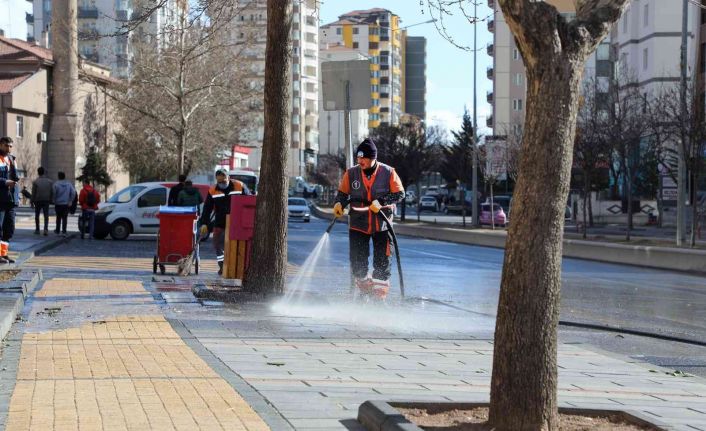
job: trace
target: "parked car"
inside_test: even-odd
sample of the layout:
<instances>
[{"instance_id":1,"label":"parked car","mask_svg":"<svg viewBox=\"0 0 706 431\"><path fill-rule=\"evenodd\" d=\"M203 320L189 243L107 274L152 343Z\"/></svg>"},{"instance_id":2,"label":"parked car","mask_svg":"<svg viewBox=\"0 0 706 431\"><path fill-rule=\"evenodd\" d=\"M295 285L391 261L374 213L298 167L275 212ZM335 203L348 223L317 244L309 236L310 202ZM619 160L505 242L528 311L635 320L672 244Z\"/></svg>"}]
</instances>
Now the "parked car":
<instances>
[{"instance_id":1,"label":"parked car","mask_svg":"<svg viewBox=\"0 0 706 431\"><path fill-rule=\"evenodd\" d=\"M507 218L509 218L512 202L512 197L508 195L497 195L493 197L493 203L500 205L504 212ZM485 203L490 203L490 199L488 196Z\"/></svg>"},{"instance_id":2,"label":"parked car","mask_svg":"<svg viewBox=\"0 0 706 431\"><path fill-rule=\"evenodd\" d=\"M291 219L299 219L306 223L310 222L310 211L308 203L305 199L296 197L288 197L288 217Z\"/></svg>"},{"instance_id":3,"label":"parked car","mask_svg":"<svg viewBox=\"0 0 706 431\"><path fill-rule=\"evenodd\" d=\"M408 206L409 205L413 205L417 203L417 197L415 192L413 191L406 191L405 194L405 200Z\"/></svg>"},{"instance_id":4,"label":"parked car","mask_svg":"<svg viewBox=\"0 0 706 431\"><path fill-rule=\"evenodd\" d=\"M126 240L130 234L156 234L159 229L159 221L157 217L160 206L167 205L168 190L178 183L172 182L148 182L131 185L117 192L106 201L99 204L99 208L96 212L94 230L94 238L103 239L109 235L115 240ZM193 184L199 190L204 201L208 193L209 185L205 184Z\"/></svg>"},{"instance_id":5,"label":"parked car","mask_svg":"<svg viewBox=\"0 0 706 431\"><path fill-rule=\"evenodd\" d=\"M438 202L434 196L424 196L419 200L418 211L421 212L425 210L429 210L435 212L439 210Z\"/></svg>"},{"instance_id":6,"label":"parked car","mask_svg":"<svg viewBox=\"0 0 706 431\"><path fill-rule=\"evenodd\" d=\"M498 204L493 203L493 213L491 219L491 212L490 210L491 206L488 202L483 204L481 204L479 220L481 225L492 225L494 220L495 227L496 226L506 227L508 221L505 213L502 207Z\"/></svg>"}]
</instances>

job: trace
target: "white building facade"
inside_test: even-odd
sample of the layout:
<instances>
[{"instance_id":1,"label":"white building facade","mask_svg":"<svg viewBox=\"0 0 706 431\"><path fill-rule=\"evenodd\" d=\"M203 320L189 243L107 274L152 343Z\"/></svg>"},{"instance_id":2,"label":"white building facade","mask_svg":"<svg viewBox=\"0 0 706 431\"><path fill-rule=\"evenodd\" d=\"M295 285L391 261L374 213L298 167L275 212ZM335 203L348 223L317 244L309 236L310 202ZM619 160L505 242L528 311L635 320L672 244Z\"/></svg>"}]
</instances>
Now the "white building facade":
<instances>
[{"instance_id":1,"label":"white building facade","mask_svg":"<svg viewBox=\"0 0 706 431\"><path fill-rule=\"evenodd\" d=\"M10 38L19 39L32 42L34 35L34 18L32 6L32 0L0 0L0 35Z\"/></svg>"}]
</instances>

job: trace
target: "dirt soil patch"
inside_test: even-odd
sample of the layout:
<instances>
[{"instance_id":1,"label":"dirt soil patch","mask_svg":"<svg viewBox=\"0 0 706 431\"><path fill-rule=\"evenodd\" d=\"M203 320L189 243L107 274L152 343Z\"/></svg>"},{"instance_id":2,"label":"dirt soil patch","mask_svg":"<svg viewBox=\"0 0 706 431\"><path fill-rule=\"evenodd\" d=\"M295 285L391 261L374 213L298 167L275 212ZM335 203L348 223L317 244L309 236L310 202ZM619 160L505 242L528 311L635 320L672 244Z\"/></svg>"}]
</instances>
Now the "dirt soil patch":
<instances>
[{"instance_id":1,"label":"dirt soil patch","mask_svg":"<svg viewBox=\"0 0 706 431\"><path fill-rule=\"evenodd\" d=\"M426 409L414 408L396 408L409 420L424 430L447 431L490 431L494 429L486 423L488 419L488 407L482 407L467 409L452 409L430 408ZM656 431L657 428L629 423L621 416L617 414L608 414L596 417L560 414L560 431Z\"/></svg>"},{"instance_id":2,"label":"dirt soil patch","mask_svg":"<svg viewBox=\"0 0 706 431\"><path fill-rule=\"evenodd\" d=\"M4 271L0 271L0 282L4 282L8 281L13 280L20 271L21 270L2 270Z\"/></svg>"}]
</instances>

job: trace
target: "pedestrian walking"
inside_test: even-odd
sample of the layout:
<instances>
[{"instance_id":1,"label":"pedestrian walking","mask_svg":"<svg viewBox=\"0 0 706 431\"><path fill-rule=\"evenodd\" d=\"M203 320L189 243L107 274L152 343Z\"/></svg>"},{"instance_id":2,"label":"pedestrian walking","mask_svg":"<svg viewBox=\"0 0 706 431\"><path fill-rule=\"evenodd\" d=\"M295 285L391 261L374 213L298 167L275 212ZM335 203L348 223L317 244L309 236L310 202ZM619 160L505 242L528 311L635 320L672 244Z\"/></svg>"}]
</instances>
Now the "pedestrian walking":
<instances>
[{"instance_id":1,"label":"pedestrian walking","mask_svg":"<svg viewBox=\"0 0 706 431\"><path fill-rule=\"evenodd\" d=\"M196 207L198 213L201 204L203 201L200 192L197 188L193 186L193 181L187 180L184 184L184 188L180 191L176 200L176 206L185 207Z\"/></svg>"},{"instance_id":2,"label":"pedestrian walking","mask_svg":"<svg viewBox=\"0 0 706 431\"><path fill-rule=\"evenodd\" d=\"M357 165L347 170L340 183L335 201L334 210L336 217L343 215L344 208L350 204L352 208L349 214L349 248L351 269L356 287L364 294L372 294L381 299L385 298L389 290L390 266L390 240L385 225L376 214L381 210L391 221L392 209L383 207L395 204L403 199L405 195L401 180L393 168L377 160L377 148L372 140L366 139L356 148ZM373 269L372 278L368 277L369 267L370 243L372 239L373 246ZM369 209L366 211L356 211L355 207Z\"/></svg>"},{"instance_id":3,"label":"pedestrian walking","mask_svg":"<svg viewBox=\"0 0 706 431\"><path fill-rule=\"evenodd\" d=\"M100 193L94 189L88 179L83 179L83 187L79 193L78 202L80 204L82 211L81 215L83 226L80 230L81 234L81 239L83 239L85 233L89 233L89 240L92 240L94 233L95 217L95 213L98 208L98 204L100 201Z\"/></svg>"},{"instance_id":4,"label":"pedestrian walking","mask_svg":"<svg viewBox=\"0 0 706 431\"><path fill-rule=\"evenodd\" d=\"M15 227L15 208L19 202L16 199L17 194L14 190L19 186L17 183L19 179L14 158L10 155L10 148L13 142L10 137L1 137L0 140L0 263L14 263L15 261L9 257L10 241L14 233Z\"/></svg>"},{"instance_id":5,"label":"pedestrian walking","mask_svg":"<svg viewBox=\"0 0 706 431\"><path fill-rule=\"evenodd\" d=\"M187 176L182 174L178 178L178 184L177 184L170 188L168 196L168 206L178 206L177 200L180 192L184 189L186 180L187 180Z\"/></svg>"},{"instance_id":6,"label":"pedestrian walking","mask_svg":"<svg viewBox=\"0 0 706 431\"><path fill-rule=\"evenodd\" d=\"M56 219L56 223L55 234L61 234L65 236L67 233L67 223L70 207L77 193L73 184L66 180L65 172L58 172L58 181L53 184L53 190Z\"/></svg>"},{"instance_id":7,"label":"pedestrian walking","mask_svg":"<svg viewBox=\"0 0 706 431\"><path fill-rule=\"evenodd\" d=\"M45 169L42 167L37 168L38 178L33 181L31 194L35 212L35 234L40 234L40 212L44 217L44 236L48 235L48 228L49 208L53 200L53 181L45 176Z\"/></svg>"},{"instance_id":8,"label":"pedestrian walking","mask_svg":"<svg viewBox=\"0 0 706 431\"><path fill-rule=\"evenodd\" d=\"M224 250L226 218L230 211L230 196L238 194L251 194L243 182L236 180L229 180L226 171L221 169L216 172L216 184L210 188L199 222L200 226L200 236L205 237L208 233L208 226L210 222L212 214L214 215L213 242L217 257L217 261L219 268L218 274L222 275L224 256Z\"/></svg>"}]
</instances>

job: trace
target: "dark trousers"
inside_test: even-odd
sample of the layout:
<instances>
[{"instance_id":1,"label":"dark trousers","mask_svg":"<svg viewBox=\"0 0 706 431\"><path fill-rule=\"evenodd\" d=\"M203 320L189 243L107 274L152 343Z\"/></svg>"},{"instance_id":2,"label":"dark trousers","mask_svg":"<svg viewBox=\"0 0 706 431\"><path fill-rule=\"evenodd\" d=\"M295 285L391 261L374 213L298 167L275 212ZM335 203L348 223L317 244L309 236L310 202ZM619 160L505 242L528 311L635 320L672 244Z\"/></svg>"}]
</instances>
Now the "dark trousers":
<instances>
[{"instance_id":1,"label":"dark trousers","mask_svg":"<svg viewBox=\"0 0 706 431\"><path fill-rule=\"evenodd\" d=\"M390 267L389 246L389 237L387 232L378 232L370 235L351 229L349 233L350 255L351 269L354 277L361 279L366 277L368 272L370 249L370 241L372 237L373 249L373 278L383 280L389 280L391 273Z\"/></svg>"},{"instance_id":2,"label":"dark trousers","mask_svg":"<svg viewBox=\"0 0 706 431\"><path fill-rule=\"evenodd\" d=\"M88 234L89 239L92 239L94 234L95 214L95 210L91 209L83 209L82 212L82 216L83 228L81 236L83 240L84 234Z\"/></svg>"},{"instance_id":3,"label":"dark trousers","mask_svg":"<svg viewBox=\"0 0 706 431\"><path fill-rule=\"evenodd\" d=\"M67 228L67 222L69 211L69 205L55 205L56 219L56 227L55 232L57 233L61 232L66 234Z\"/></svg>"},{"instance_id":4,"label":"dark trousers","mask_svg":"<svg viewBox=\"0 0 706 431\"><path fill-rule=\"evenodd\" d=\"M0 239L5 242L7 242L11 239L14 234L15 228L15 209L14 204L8 204L0 206Z\"/></svg>"},{"instance_id":5,"label":"dark trousers","mask_svg":"<svg viewBox=\"0 0 706 431\"><path fill-rule=\"evenodd\" d=\"M39 231L40 229L40 211L44 216L44 231L48 230L48 226L49 210L50 202L35 202L35 222L36 230Z\"/></svg>"}]
</instances>

